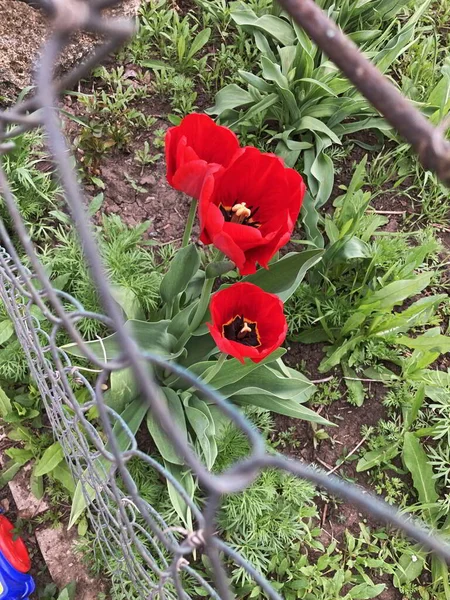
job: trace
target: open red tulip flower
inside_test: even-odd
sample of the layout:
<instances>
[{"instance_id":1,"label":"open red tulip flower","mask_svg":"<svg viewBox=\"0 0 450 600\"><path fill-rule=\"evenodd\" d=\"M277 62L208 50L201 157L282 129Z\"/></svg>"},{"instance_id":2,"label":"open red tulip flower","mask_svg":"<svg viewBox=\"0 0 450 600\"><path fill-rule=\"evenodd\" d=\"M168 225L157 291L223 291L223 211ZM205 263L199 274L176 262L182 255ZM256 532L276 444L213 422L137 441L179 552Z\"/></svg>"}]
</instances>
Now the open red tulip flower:
<instances>
[{"instance_id":1,"label":"open red tulip flower","mask_svg":"<svg viewBox=\"0 0 450 600\"><path fill-rule=\"evenodd\" d=\"M265 292L256 285L242 281L213 294L210 305L210 311L213 322L207 324L210 332L218 347L223 353L231 355L243 363L246 356L257 364L276 349L284 342L287 332L287 324L283 310L283 303L276 295Z\"/></svg>"},{"instance_id":2,"label":"open red tulip flower","mask_svg":"<svg viewBox=\"0 0 450 600\"><path fill-rule=\"evenodd\" d=\"M213 244L234 262L242 275L250 274L256 272L256 262L268 269L268 263L277 251L289 241L297 219L306 190L302 177L293 169L285 167L283 161L274 155L261 152L254 147L247 147L219 177L208 176L202 189L199 205L199 214L201 230L200 240L205 244Z\"/></svg>"},{"instance_id":3,"label":"open red tulip flower","mask_svg":"<svg viewBox=\"0 0 450 600\"><path fill-rule=\"evenodd\" d=\"M239 143L235 134L227 128L218 125L207 115L194 113L185 117L178 126L168 129L165 139L165 148L167 171L167 180L172 187L187 194L192 197L198 199L205 178L208 173L217 173L222 171L229 165L239 149Z\"/></svg>"}]
</instances>

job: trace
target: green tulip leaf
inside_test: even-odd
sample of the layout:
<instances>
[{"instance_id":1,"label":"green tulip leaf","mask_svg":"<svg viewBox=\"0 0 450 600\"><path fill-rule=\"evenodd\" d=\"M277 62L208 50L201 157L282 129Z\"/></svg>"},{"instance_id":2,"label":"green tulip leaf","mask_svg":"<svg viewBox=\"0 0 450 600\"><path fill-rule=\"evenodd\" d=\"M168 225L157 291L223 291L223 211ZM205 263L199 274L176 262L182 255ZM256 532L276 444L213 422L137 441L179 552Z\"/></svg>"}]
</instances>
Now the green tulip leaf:
<instances>
[{"instance_id":1,"label":"green tulip leaf","mask_svg":"<svg viewBox=\"0 0 450 600\"><path fill-rule=\"evenodd\" d=\"M184 460L176 452L170 439L157 422L149 409L147 416L147 428L157 448L163 459L173 464L184 465ZM185 442L188 440L184 408L180 399L176 392L170 388L161 388L166 398L167 406L173 420Z\"/></svg>"},{"instance_id":2,"label":"green tulip leaf","mask_svg":"<svg viewBox=\"0 0 450 600\"><path fill-rule=\"evenodd\" d=\"M265 364L275 361L286 353L285 348L279 348L259 363L248 360L243 364L236 359L230 359L224 362L219 371L212 379L209 383L213 387L218 390L228 385L237 383L241 380L248 374L255 370L260 368ZM209 372L215 369L216 361L204 361L191 365L190 371L203 379L207 377ZM190 385L185 384L187 388Z\"/></svg>"},{"instance_id":3,"label":"green tulip leaf","mask_svg":"<svg viewBox=\"0 0 450 600\"><path fill-rule=\"evenodd\" d=\"M185 411L187 419L195 434L196 439L201 449L207 468L211 469L214 463L215 457L212 452L209 438L207 434L209 427L209 419L204 413L196 408L189 406L185 406Z\"/></svg>"},{"instance_id":4,"label":"green tulip leaf","mask_svg":"<svg viewBox=\"0 0 450 600\"><path fill-rule=\"evenodd\" d=\"M160 291L162 300L166 303L171 304L177 295L184 291L198 270L200 265L200 255L198 249L193 243L177 251L171 263L168 271L161 282Z\"/></svg>"},{"instance_id":5,"label":"green tulip leaf","mask_svg":"<svg viewBox=\"0 0 450 600\"><path fill-rule=\"evenodd\" d=\"M279 260L271 264L268 269L259 269L256 273L247 276L242 280L254 284L260 287L265 291L278 295L283 302L287 301L297 289L308 270L319 262L322 258L323 250L319 249L312 249L297 253L289 253Z\"/></svg>"},{"instance_id":6,"label":"green tulip leaf","mask_svg":"<svg viewBox=\"0 0 450 600\"><path fill-rule=\"evenodd\" d=\"M142 319L145 317L144 312L135 293L130 289L123 286L115 285L111 287L111 293L114 299L119 305L125 313L127 319Z\"/></svg>"},{"instance_id":7,"label":"green tulip leaf","mask_svg":"<svg viewBox=\"0 0 450 600\"><path fill-rule=\"evenodd\" d=\"M194 395L190 395L188 401L188 405L193 407L204 414L209 422L205 433L208 439L209 464L207 459L208 469L214 465L217 456L216 429L217 431L216 423L222 420L220 416L215 415L211 412L214 407L207 404L205 401L200 399Z\"/></svg>"},{"instance_id":8,"label":"green tulip leaf","mask_svg":"<svg viewBox=\"0 0 450 600\"><path fill-rule=\"evenodd\" d=\"M138 388L135 377L131 368L129 368L111 372L110 385L109 391L105 392L104 397L106 404L116 412L120 414L125 408L138 394Z\"/></svg>"},{"instance_id":9,"label":"green tulip leaf","mask_svg":"<svg viewBox=\"0 0 450 600\"><path fill-rule=\"evenodd\" d=\"M225 111L234 109L254 102L255 100L253 95L236 84L229 84L223 88L216 94L214 106L206 111L207 114L214 115L220 115Z\"/></svg>"},{"instance_id":10,"label":"green tulip leaf","mask_svg":"<svg viewBox=\"0 0 450 600\"><path fill-rule=\"evenodd\" d=\"M257 391L258 393L271 395L272 394L276 397L286 399L295 399L299 402L306 402L312 395L315 391L315 385L298 372L296 377L289 377L273 369L266 365L254 370L249 372L237 382L223 386L220 391L226 397L233 399L235 394L253 394Z\"/></svg>"},{"instance_id":11,"label":"green tulip leaf","mask_svg":"<svg viewBox=\"0 0 450 600\"><path fill-rule=\"evenodd\" d=\"M295 33L289 22L276 16L270 15L263 15L259 17L249 8L242 4L238 9L232 10L231 15L232 18L238 26L252 29L256 29L264 33L269 35L285 46L293 44L295 40Z\"/></svg>"},{"instance_id":12,"label":"green tulip leaf","mask_svg":"<svg viewBox=\"0 0 450 600\"><path fill-rule=\"evenodd\" d=\"M130 320L125 323L125 330L131 335L142 350L148 350L162 355L168 358L174 358L177 354L171 354L170 349L175 345L175 338L168 333L168 327L171 321L165 320L154 322L149 322L137 320ZM98 358L110 360L117 358L120 354L120 348L116 332L115 333L100 340L96 340L85 343L89 350L95 354ZM83 350L75 343L70 343L61 347L66 353L82 358L86 357Z\"/></svg>"},{"instance_id":13,"label":"green tulip leaf","mask_svg":"<svg viewBox=\"0 0 450 600\"><path fill-rule=\"evenodd\" d=\"M233 402L243 406L255 406L293 418L295 418L328 426L333 425L331 423L310 409L291 400L287 400L273 397L272 395L255 394L253 395L237 395L233 396Z\"/></svg>"},{"instance_id":14,"label":"green tulip leaf","mask_svg":"<svg viewBox=\"0 0 450 600\"><path fill-rule=\"evenodd\" d=\"M168 491L172 505L180 518L181 518L189 530L193 530L192 517L191 510L172 484L167 480ZM184 470L182 466L172 464L165 461L165 467L181 485L187 493L190 498L193 499L196 487L194 479L190 471Z\"/></svg>"},{"instance_id":15,"label":"green tulip leaf","mask_svg":"<svg viewBox=\"0 0 450 600\"><path fill-rule=\"evenodd\" d=\"M93 467L97 474L98 480L107 481L111 464L107 459L100 457L94 461L89 470L84 473L77 484L73 498L71 511L68 528L69 529L74 525L87 507L94 499L96 495L95 491L86 481L92 477L90 471ZM148 406L139 398L133 400L121 414L122 419L127 425L133 437L139 428L148 410ZM131 441L129 433L123 429L121 423L118 419L113 427L113 431L118 447L121 452L125 452L130 447ZM109 445L105 448L110 451Z\"/></svg>"}]
</instances>

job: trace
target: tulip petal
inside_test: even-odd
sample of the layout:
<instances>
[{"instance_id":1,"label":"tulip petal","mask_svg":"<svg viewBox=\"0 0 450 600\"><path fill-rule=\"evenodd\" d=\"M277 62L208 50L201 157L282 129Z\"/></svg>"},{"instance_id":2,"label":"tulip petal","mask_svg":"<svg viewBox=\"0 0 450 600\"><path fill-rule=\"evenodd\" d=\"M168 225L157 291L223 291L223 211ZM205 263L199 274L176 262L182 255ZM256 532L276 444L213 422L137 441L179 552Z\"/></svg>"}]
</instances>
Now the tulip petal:
<instances>
[{"instance_id":1,"label":"tulip petal","mask_svg":"<svg viewBox=\"0 0 450 600\"><path fill-rule=\"evenodd\" d=\"M227 166L231 161L236 151L239 147L239 142L236 136L231 130L226 127L217 125L210 117L204 114L199 114L193 113L185 117L179 126L186 137L189 144L199 157L210 163L215 163Z\"/></svg>"},{"instance_id":2,"label":"tulip petal","mask_svg":"<svg viewBox=\"0 0 450 600\"><path fill-rule=\"evenodd\" d=\"M198 199L200 196L201 190L205 180L205 178L208 174L216 173L223 169L220 165L210 164L203 160L198 159L188 162L186 162L177 169L172 179L172 187L180 191L182 191L193 198Z\"/></svg>"},{"instance_id":3,"label":"tulip petal","mask_svg":"<svg viewBox=\"0 0 450 600\"><path fill-rule=\"evenodd\" d=\"M224 337L221 332L219 332L217 328L212 325L208 323L207 326L217 346L222 353L228 354L238 359L242 363L244 363L244 357L240 349L234 346L241 346L244 348L246 347L241 344L236 344L229 340Z\"/></svg>"},{"instance_id":4,"label":"tulip petal","mask_svg":"<svg viewBox=\"0 0 450 600\"><path fill-rule=\"evenodd\" d=\"M219 349L243 362L245 357L249 358L255 362L259 362L280 346L283 342L287 333L287 323L283 311L283 302L275 295L265 292L255 285L247 282L240 282L217 292L212 296L210 307L212 323L208 324L209 330ZM225 337L223 325L228 325L230 321L237 317L241 317L256 324L260 343L260 346L252 346Z\"/></svg>"},{"instance_id":5,"label":"tulip petal","mask_svg":"<svg viewBox=\"0 0 450 600\"><path fill-rule=\"evenodd\" d=\"M234 133L226 127L217 125L209 116L200 114L191 114L184 118L179 126L170 128L166 133L165 142L165 148L167 171L167 179L170 185L198 199L207 173L211 171L216 172L228 166L239 154L239 143Z\"/></svg>"},{"instance_id":6,"label":"tulip petal","mask_svg":"<svg viewBox=\"0 0 450 600\"><path fill-rule=\"evenodd\" d=\"M236 223L226 222L223 225L223 231L233 239L234 241L243 251L265 243L265 240L258 229Z\"/></svg>"},{"instance_id":7,"label":"tulip petal","mask_svg":"<svg viewBox=\"0 0 450 600\"><path fill-rule=\"evenodd\" d=\"M246 259L245 254L242 249L238 246L230 236L225 233L220 233L212 236L212 243L232 261L236 265L239 270L244 267L245 261Z\"/></svg>"},{"instance_id":8,"label":"tulip petal","mask_svg":"<svg viewBox=\"0 0 450 600\"><path fill-rule=\"evenodd\" d=\"M259 152L256 148L246 147L238 153L229 167L220 172L219 176L209 183L208 189L202 190L199 208L201 227L201 238L204 243L212 243L234 261L241 275L254 274L258 263L266 268L276 252L289 241L297 219L306 188L301 177L295 170L286 168L282 160L273 155ZM251 211L251 217L258 226L246 222L236 223L225 219L219 206L230 208L236 204L244 202Z\"/></svg>"}]
</instances>

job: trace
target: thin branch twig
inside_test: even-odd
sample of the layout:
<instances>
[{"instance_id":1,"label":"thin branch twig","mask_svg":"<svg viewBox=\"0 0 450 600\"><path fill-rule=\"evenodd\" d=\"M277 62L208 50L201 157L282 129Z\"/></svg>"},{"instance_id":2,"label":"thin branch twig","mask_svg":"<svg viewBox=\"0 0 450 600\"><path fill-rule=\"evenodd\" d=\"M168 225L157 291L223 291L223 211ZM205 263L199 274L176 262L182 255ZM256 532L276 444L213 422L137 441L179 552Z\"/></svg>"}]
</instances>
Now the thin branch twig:
<instances>
[{"instance_id":1,"label":"thin branch twig","mask_svg":"<svg viewBox=\"0 0 450 600\"><path fill-rule=\"evenodd\" d=\"M380 379L381 380L367 378L349 377L343 377L344 380L357 381L371 383L371 382L378 383L382 383L384 382Z\"/></svg>"},{"instance_id":2,"label":"thin branch twig","mask_svg":"<svg viewBox=\"0 0 450 600\"><path fill-rule=\"evenodd\" d=\"M330 376L322 379L312 380L311 379L311 383L316 384L328 382L334 379L334 376Z\"/></svg>"},{"instance_id":3,"label":"thin branch twig","mask_svg":"<svg viewBox=\"0 0 450 600\"><path fill-rule=\"evenodd\" d=\"M372 212L376 214L396 215L400 215L404 216L406 213L406 211L400 211L380 210L376 210L372 209L371 213Z\"/></svg>"},{"instance_id":4,"label":"thin branch twig","mask_svg":"<svg viewBox=\"0 0 450 600\"><path fill-rule=\"evenodd\" d=\"M345 457L342 463L337 464L336 466L330 469L327 473L327 475L329 475L333 473L339 469L347 459L355 453L362 445L367 439L366 437L363 437L360 441Z\"/></svg>"}]
</instances>

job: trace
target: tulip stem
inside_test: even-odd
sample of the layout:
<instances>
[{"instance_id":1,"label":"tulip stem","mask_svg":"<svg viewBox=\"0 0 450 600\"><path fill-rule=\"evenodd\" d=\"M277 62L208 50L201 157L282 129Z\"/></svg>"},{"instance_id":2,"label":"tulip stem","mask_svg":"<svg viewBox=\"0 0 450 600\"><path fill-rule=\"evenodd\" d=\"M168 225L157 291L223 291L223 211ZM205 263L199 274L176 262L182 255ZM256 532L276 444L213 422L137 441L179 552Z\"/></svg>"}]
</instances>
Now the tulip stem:
<instances>
[{"instance_id":1,"label":"tulip stem","mask_svg":"<svg viewBox=\"0 0 450 600\"><path fill-rule=\"evenodd\" d=\"M222 366L226 360L229 354L224 353L220 353L218 359L212 365L208 370L206 376L202 380L202 384L209 384L213 379L219 372ZM189 392L195 391L195 385L187 390Z\"/></svg>"},{"instance_id":2,"label":"tulip stem","mask_svg":"<svg viewBox=\"0 0 450 600\"><path fill-rule=\"evenodd\" d=\"M185 229L182 240L182 247L186 247L189 243L196 212L197 205L197 201L193 198L191 204L186 224Z\"/></svg>"},{"instance_id":3,"label":"tulip stem","mask_svg":"<svg viewBox=\"0 0 450 600\"><path fill-rule=\"evenodd\" d=\"M228 355L229 354L221 352L217 360L212 366L209 372L203 380L204 384L210 383L213 378L218 374L222 366L226 360Z\"/></svg>"},{"instance_id":4,"label":"tulip stem","mask_svg":"<svg viewBox=\"0 0 450 600\"><path fill-rule=\"evenodd\" d=\"M195 313L191 323L188 330L192 333L195 332L202 322L209 305L212 290L216 277L208 279L205 279L202 290L198 306Z\"/></svg>"}]
</instances>

